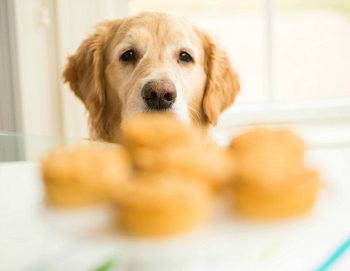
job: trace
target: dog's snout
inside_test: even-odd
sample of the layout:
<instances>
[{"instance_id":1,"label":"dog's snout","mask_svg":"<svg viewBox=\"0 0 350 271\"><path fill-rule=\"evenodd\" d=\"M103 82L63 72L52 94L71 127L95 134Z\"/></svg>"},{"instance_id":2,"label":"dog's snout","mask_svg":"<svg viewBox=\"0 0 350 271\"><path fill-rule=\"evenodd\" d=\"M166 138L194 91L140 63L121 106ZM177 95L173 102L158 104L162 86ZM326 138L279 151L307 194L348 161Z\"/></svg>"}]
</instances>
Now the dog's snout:
<instances>
[{"instance_id":1,"label":"dog's snout","mask_svg":"<svg viewBox=\"0 0 350 271\"><path fill-rule=\"evenodd\" d=\"M173 103L175 102L177 95L175 86L172 82L168 81L160 80L156 80L158 81L153 81L147 82L144 86L142 90L142 97L149 108L155 110L162 110L170 108Z\"/></svg>"}]
</instances>

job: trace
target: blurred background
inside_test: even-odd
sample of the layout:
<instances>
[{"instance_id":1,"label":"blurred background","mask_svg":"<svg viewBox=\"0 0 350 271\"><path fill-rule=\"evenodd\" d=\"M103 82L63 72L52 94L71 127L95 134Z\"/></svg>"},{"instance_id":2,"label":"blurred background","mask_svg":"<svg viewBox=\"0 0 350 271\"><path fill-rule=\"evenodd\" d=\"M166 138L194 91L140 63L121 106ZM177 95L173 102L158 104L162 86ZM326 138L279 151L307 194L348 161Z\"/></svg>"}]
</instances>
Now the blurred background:
<instances>
[{"instance_id":1,"label":"blurred background","mask_svg":"<svg viewBox=\"0 0 350 271\"><path fill-rule=\"evenodd\" d=\"M61 73L67 55L74 52L84 38L92 29L95 23L100 20L127 16L143 11L161 11L188 17L194 23L210 32L227 49L233 65L240 75L242 83L242 90L235 105L226 111L221 120L217 131L226 131L239 126L245 126L258 123L291 124L306 127L319 139L327 137L326 142L339 143L350 143L350 0L181 0L25 0L0 0L0 131L13 131L26 134L54 136L76 138L87 136L87 115L81 103L62 82Z\"/></svg>"}]
</instances>

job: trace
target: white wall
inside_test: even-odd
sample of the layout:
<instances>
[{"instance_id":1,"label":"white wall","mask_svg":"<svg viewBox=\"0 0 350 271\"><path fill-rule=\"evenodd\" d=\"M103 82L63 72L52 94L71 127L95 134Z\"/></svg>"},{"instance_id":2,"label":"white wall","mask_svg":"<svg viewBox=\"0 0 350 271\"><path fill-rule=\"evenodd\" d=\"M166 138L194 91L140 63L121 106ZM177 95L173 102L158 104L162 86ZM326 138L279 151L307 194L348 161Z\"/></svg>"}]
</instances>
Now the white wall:
<instances>
[{"instance_id":1,"label":"white wall","mask_svg":"<svg viewBox=\"0 0 350 271\"><path fill-rule=\"evenodd\" d=\"M21 98L22 118L23 132L30 134L55 135L61 134L60 99L58 92L58 68L55 64L56 60L55 53L54 32L52 24L44 24L43 19L43 1L39 0L33 0L27 1L15 0L16 36L18 44L18 58L20 94Z\"/></svg>"},{"instance_id":2,"label":"white wall","mask_svg":"<svg viewBox=\"0 0 350 271\"><path fill-rule=\"evenodd\" d=\"M128 0L25 0L15 0L16 36L18 42L19 78L23 126L23 132L27 134L54 135L76 138L77 137L87 136L87 115L80 101L69 91L67 86L62 86L61 73L67 55L74 52L84 37L92 28L95 23L100 20L119 17L127 14Z\"/></svg>"},{"instance_id":3,"label":"white wall","mask_svg":"<svg viewBox=\"0 0 350 271\"><path fill-rule=\"evenodd\" d=\"M58 55L60 71L65 63L65 59L68 54L74 53L86 35L90 32L97 21L126 16L128 0L105 0L101 1L95 0L56 0L57 16L58 41L59 45ZM67 85L63 86L61 83L62 92L63 122L63 132L66 137L84 137L88 135L87 122L87 114L81 102L72 94Z\"/></svg>"}]
</instances>

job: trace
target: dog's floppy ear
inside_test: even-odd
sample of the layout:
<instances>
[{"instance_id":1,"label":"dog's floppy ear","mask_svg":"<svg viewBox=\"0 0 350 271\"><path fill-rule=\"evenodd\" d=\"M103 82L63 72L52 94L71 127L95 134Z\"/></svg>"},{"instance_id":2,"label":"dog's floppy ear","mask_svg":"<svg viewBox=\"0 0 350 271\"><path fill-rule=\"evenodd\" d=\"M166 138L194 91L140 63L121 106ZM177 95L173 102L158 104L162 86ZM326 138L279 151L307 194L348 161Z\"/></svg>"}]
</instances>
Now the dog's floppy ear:
<instances>
[{"instance_id":1,"label":"dog's floppy ear","mask_svg":"<svg viewBox=\"0 0 350 271\"><path fill-rule=\"evenodd\" d=\"M220 114L229 106L233 103L236 96L240 89L240 84L238 76L232 67L225 51L216 44L209 35L201 31L201 37L204 44L205 53L206 57L205 62L205 69L207 76L206 87L202 105L205 117L209 123L216 125Z\"/></svg>"},{"instance_id":2,"label":"dog's floppy ear","mask_svg":"<svg viewBox=\"0 0 350 271\"><path fill-rule=\"evenodd\" d=\"M99 126L103 125L104 121L102 120L106 103L106 95L104 69L105 67L104 50L106 39L106 35L109 30L117 25L118 21L105 21L97 24L95 32L84 40L75 54L68 57L68 61L63 72L63 77L64 81L69 83L70 87L77 97L79 97L84 104L89 113L90 123L95 130L101 130L104 128Z\"/></svg>"}]
</instances>

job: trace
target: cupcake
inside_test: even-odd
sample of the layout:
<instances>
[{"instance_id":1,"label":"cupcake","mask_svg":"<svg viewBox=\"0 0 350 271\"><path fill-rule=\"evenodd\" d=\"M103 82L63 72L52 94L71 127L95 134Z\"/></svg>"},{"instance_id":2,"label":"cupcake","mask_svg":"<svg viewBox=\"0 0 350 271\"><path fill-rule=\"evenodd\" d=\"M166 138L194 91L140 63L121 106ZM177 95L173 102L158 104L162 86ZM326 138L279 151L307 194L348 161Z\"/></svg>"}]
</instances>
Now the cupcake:
<instances>
[{"instance_id":1,"label":"cupcake","mask_svg":"<svg viewBox=\"0 0 350 271\"><path fill-rule=\"evenodd\" d=\"M228 163L227 153L222 149L217 146L208 144L208 140L203 136L201 131L194 127L188 126L178 121L174 116L165 114L144 114L131 119L125 123L123 133L123 139L125 144L132 156L133 163L138 171L155 172L166 172L169 174L183 175L184 179L198 180L204 184L212 187L214 192L218 190L228 181L232 165Z\"/></svg>"},{"instance_id":2,"label":"cupcake","mask_svg":"<svg viewBox=\"0 0 350 271\"><path fill-rule=\"evenodd\" d=\"M186 182L176 176L172 176L161 174L139 174L123 187L122 193L116 193L114 198L118 212L120 225L123 230L130 235L148 237L157 237L174 235L189 231L197 227L203 223L209 215L211 208L211 196L207 189L203 186L191 181Z\"/></svg>"},{"instance_id":3,"label":"cupcake","mask_svg":"<svg viewBox=\"0 0 350 271\"><path fill-rule=\"evenodd\" d=\"M279 185L273 185L256 180L256 183L250 182L238 181L234 189L234 202L236 210L245 216L257 219L263 219L286 218L303 214L308 212L312 207L316 199L320 185L318 173L312 170L301 170L301 171L288 174L281 179Z\"/></svg>"},{"instance_id":4,"label":"cupcake","mask_svg":"<svg viewBox=\"0 0 350 271\"><path fill-rule=\"evenodd\" d=\"M194 127L185 124L177 120L175 116L167 113L147 113L135 116L127 120L122 127L122 141L127 146L130 151L136 151L143 148L164 149L180 147L185 145L187 146L193 144L200 144L203 140L201 132Z\"/></svg>"},{"instance_id":5,"label":"cupcake","mask_svg":"<svg viewBox=\"0 0 350 271\"><path fill-rule=\"evenodd\" d=\"M79 207L99 203L105 201L108 197L108 190L110 186L117 187L119 183L123 182L128 179L131 173L131 166L128 155L124 149L120 147L104 146L97 146L81 146L73 148L64 148L55 150L42 160L41 166L47 202L51 205L58 207Z\"/></svg>"},{"instance_id":6,"label":"cupcake","mask_svg":"<svg viewBox=\"0 0 350 271\"><path fill-rule=\"evenodd\" d=\"M317 172L306 167L304 160L305 145L303 141L292 132L286 129L275 129L259 128L244 133L231 141L229 147L229 151L236 166L235 178L232 184L234 205L237 211L244 215L255 218L279 218L293 216L307 212L313 206L320 186L320 181Z\"/></svg>"}]
</instances>

